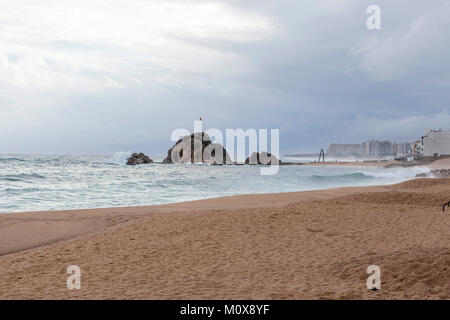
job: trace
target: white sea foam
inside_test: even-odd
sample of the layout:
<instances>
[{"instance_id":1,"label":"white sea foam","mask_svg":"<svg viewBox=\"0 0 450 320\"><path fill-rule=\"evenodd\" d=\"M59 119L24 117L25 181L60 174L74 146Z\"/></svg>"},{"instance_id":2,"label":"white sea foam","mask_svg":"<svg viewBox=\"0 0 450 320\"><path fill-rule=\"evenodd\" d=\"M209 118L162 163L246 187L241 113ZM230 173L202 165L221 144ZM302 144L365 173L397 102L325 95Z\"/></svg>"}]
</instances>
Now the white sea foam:
<instances>
[{"instance_id":1,"label":"white sea foam","mask_svg":"<svg viewBox=\"0 0 450 320\"><path fill-rule=\"evenodd\" d=\"M131 154L131 152L127 151L128 152L120 151L114 154L112 158L108 163L118 165L126 165L128 158L130 158Z\"/></svg>"},{"instance_id":2,"label":"white sea foam","mask_svg":"<svg viewBox=\"0 0 450 320\"><path fill-rule=\"evenodd\" d=\"M76 209L106 207L161 204L231 195L299 191L343 187L393 184L415 178L417 174L430 172L427 167L395 167L386 169L367 166L313 166L303 165L281 166L279 172L272 176L260 176L259 166L218 166L199 164L184 164L170 165L160 164L136 166L126 166L126 162L131 152L116 152L113 157L101 156L71 156L37 155L11 157L11 155L0 156L0 213L11 212L41 210Z\"/></svg>"}]
</instances>

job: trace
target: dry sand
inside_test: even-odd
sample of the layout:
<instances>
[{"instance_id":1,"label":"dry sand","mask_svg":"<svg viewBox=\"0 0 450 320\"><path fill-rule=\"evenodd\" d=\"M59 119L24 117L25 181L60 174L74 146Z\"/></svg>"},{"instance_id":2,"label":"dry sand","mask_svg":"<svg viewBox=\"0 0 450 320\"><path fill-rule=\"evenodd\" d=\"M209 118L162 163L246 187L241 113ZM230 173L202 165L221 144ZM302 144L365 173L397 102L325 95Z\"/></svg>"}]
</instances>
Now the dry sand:
<instances>
[{"instance_id":1,"label":"dry sand","mask_svg":"<svg viewBox=\"0 0 450 320\"><path fill-rule=\"evenodd\" d=\"M404 299L450 299L450 210L442 213L442 204L450 200L450 179L418 179L392 186L352 188L264 195L246 195L159 206L52 212L17 213L0 215L0 298L5 299ZM366 268L370 265L381 266L381 291L371 291L366 288ZM77 264L81 269L81 290L68 290L66 286L66 267Z\"/></svg>"},{"instance_id":2,"label":"dry sand","mask_svg":"<svg viewBox=\"0 0 450 320\"><path fill-rule=\"evenodd\" d=\"M443 159L437 160L426 166L429 167L431 169L450 169L450 158L447 158Z\"/></svg>"}]
</instances>

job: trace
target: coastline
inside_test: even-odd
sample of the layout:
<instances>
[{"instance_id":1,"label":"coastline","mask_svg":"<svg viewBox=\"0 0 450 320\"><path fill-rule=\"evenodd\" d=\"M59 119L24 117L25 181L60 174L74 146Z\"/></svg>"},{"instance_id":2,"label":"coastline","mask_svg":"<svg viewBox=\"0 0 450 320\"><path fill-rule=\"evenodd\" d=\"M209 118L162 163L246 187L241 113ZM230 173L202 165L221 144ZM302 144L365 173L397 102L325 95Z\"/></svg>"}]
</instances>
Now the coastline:
<instances>
[{"instance_id":1,"label":"coastline","mask_svg":"<svg viewBox=\"0 0 450 320\"><path fill-rule=\"evenodd\" d=\"M346 195L350 193L375 191L387 185L380 186L346 187L329 189L275 193L249 194L227 196L166 204L142 206L132 206L101 208L41 211L1 213L0 218L0 256L20 252L98 232L116 225L151 215L178 212L208 211L217 209L228 210L267 208L274 208L288 205L300 199L304 201L333 199L336 195Z\"/></svg>"},{"instance_id":2,"label":"coastline","mask_svg":"<svg viewBox=\"0 0 450 320\"><path fill-rule=\"evenodd\" d=\"M450 169L450 158L438 159L440 160L422 162L418 161L411 162L395 161L397 160L381 161L374 160L368 161L341 161L319 162L303 163L303 165L318 166L358 166L377 167L381 168L404 167L411 167L420 166L427 167L431 169Z\"/></svg>"},{"instance_id":3,"label":"coastline","mask_svg":"<svg viewBox=\"0 0 450 320\"><path fill-rule=\"evenodd\" d=\"M377 185L375 186L361 186L273 193L261 193L224 196L196 200L154 205L131 206L77 209L21 212L9 212L0 214L0 238L0 256L31 249L50 244L94 233L127 221L140 218L151 214L164 213L182 210L213 210L218 208L225 209L254 208L265 207L269 204L286 205L292 203L290 195L294 194L306 198L326 198L326 194L332 193L340 194L376 190L381 187L385 187L390 185ZM321 166L373 166L384 168L400 163L396 161L381 162L377 161L358 162L284 163L288 165ZM444 159L425 165L431 169L438 168L450 168L450 159ZM419 166L424 164L413 164Z\"/></svg>"},{"instance_id":4,"label":"coastline","mask_svg":"<svg viewBox=\"0 0 450 320\"><path fill-rule=\"evenodd\" d=\"M2 52L0 58L0 299L15 314L23 310L46 314L35 308L17 308L18 303L50 301L78 300L76 311L87 301L100 301L99 313L139 313L135 305L124 300L143 300L144 313L178 319L282 319L309 314L342 313L342 307L355 315L354 302L366 300L450 301L450 110L450 62L445 53L450 52L450 0L407 3L391 1L367 2L187 1L100 1L79 2L37 1L10 2L0 5ZM366 313L384 312L375 301L367 301ZM421 306L403 306L403 312L415 313Z\"/></svg>"},{"instance_id":5,"label":"coastline","mask_svg":"<svg viewBox=\"0 0 450 320\"><path fill-rule=\"evenodd\" d=\"M449 215L442 212L442 203L449 201L450 178L436 179L416 179L398 184L373 187L356 187L274 194L242 195L155 206L4 214L0 216L0 287L9 289L0 293L1 299L254 299L401 299L406 298L449 299L448 269L450 254ZM372 292L365 287L366 276L365 267L376 263L382 268L383 290ZM83 273L83 286L81 290L70 291L65 287L66 269L68 265L79 265Z\"/></svg>"}]
</instances>

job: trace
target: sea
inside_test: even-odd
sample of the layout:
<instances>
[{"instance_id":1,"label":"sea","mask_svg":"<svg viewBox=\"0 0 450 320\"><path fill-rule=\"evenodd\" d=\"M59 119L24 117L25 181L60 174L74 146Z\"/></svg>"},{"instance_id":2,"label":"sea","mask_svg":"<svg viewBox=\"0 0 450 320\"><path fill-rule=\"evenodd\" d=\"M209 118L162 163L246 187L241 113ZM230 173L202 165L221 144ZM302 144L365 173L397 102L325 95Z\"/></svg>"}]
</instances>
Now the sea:
<instances>
[{"instance_id":1,"label":"sea","mask_svg":"<svg viewBox=\"0 0 450 320\"><path fill-rule=\"evenodd\" d=\"M280 166L278 173L274 175L261 175L259 166L240 166L232 165L216 166L205 164L151 164L127 167L126 162L130 152L118 152L113 155L32 155L0 154L0 213L32 211L78 209L165 204L224 196L244 194L257 194L326 189L339 187L383 185L396 183L415 178L416 174L430 172L427 167L398 167L385 169L372 166L318 166L302 165ZM283 161L295 161L296 159L282 158Z\"/></svg>"}]
</instances>

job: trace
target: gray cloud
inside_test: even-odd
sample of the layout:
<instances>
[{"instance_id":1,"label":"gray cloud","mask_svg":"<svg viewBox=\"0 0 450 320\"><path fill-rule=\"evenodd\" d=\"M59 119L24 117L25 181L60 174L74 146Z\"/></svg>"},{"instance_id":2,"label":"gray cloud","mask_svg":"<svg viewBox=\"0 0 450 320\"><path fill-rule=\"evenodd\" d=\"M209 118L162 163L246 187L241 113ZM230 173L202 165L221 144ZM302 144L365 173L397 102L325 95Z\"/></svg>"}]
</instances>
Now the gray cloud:
<instances>
[{"instance_id":1,"label":"gray cloud","mask_svg":"<svg viewBox=\"0 0 450 320\"><path fill-rule=\"evenodd\" d=\"M450 5L445 0L428 3L420 1L310 1L277 1L169 2L168 8L153 2L135 2L119 7L93 2L81 2L77 7L47 3L6 6L0 15L0 110L0 152L111 153L121 150L139 150L162 154L171 144L169 137L173 129L180 127L191 129L194 120L203 115L206 127L225 128L280 128L282 152L303 152L316 151L332 142L357 142L371 138L389 138L393 140L415 140L428 128L450 129L447 111L450 101L449 23ZM380 5L382 14L382 31L369 31L366 27L366 7L371 4ZM71 18L45 20L39 15L60 11ZM13 19L14 15L24 20L22 25Z\"/></svg>"}]
</instances>

